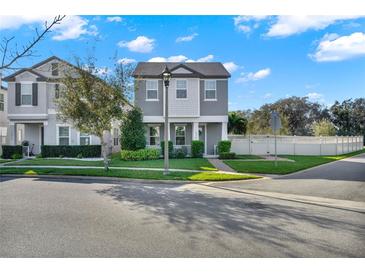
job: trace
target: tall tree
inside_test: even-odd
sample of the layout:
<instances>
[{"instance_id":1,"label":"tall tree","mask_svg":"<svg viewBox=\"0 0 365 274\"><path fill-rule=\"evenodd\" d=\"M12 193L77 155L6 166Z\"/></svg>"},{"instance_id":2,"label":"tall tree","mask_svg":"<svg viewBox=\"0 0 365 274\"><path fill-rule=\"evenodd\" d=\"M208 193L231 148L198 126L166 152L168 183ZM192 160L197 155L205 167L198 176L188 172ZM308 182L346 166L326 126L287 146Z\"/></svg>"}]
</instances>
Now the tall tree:
<instances>
[{"instance_id":1,"label":"tall tree","mask_svg":"<svg viewBox=\"0 0 365 274\"><path fill-rule=\"evenodd\" d=\"M123 108L127 103L123 95L122 87L117 87L109 84L101 78L95 76L94 74L98 74L98 70L95 66L94 59L89 58L85 64L78 60L76 66L70 69L65 69L65 74L62 80L63 87L61 89L60 95L56 102L58 110L58 119L72 123L75 128L82 132L98 136L101 141L104 160L104 167L108 171L108 147L109 145L103 136L110 134L112 122L116 120L120 121L123 117Z\"/></svg>"},{"instance_id":2,"label":"tall tree","mask_svg":"<svg viewBox=\"0 0 365 274\"><path fill-rule=\"evenodd\" d=\"M244 116L243 112L242 112L232 111L234 112L229 112L228 117L228 133L233 134L246 134L247 129L248 119L245 117Z\"/></svg>"},{"instance_id":3,"label":"tall tree","mask_svg":"<svg viewBox=\"0 0 365 274\"><path fill-rule=\"evenodd\" d=\"M322 119L322 120L313 123L312 128L313 131L315 136L332 136L336 135L336 129L332 122L326 119Z\"/></svg>"}]
</instances>

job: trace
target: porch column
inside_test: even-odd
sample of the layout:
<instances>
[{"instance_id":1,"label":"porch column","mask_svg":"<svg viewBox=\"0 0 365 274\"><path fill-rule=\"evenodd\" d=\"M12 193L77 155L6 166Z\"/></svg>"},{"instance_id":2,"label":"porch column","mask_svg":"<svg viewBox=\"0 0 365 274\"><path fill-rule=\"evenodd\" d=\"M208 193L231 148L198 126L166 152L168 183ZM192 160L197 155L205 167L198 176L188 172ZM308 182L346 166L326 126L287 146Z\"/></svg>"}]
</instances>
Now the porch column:
<instances>
[{"instance_id":1,"label":"porch column","mask_svg":"<svg viewBox=\"0 0 365 274\"><path fill-rule=\"evenodd\" d=\"M228 140L227 126L227 122L222 122L222 134L221 136L222 140Z\"/></svg>"},{"instance_id":2,"label":"porch column","mask_svg":"<svg viewBox=\"0 0 365 274\"><path fill-rule=\"evenodd\" d=\"M12 145L16 145L16 123L12 122L9 122L8 128L7 131L7 144Z\"/></svg>"},{"instance_id":3,"label":"porch column","mask_svg":"<svg viewBox=\"0 0 365 274\"><path fill-rule=\"evenodd\" d=\"M192 127L192 140L199 140L199 123L197 122L193 122Z\"/></svg>"}]
</instances>

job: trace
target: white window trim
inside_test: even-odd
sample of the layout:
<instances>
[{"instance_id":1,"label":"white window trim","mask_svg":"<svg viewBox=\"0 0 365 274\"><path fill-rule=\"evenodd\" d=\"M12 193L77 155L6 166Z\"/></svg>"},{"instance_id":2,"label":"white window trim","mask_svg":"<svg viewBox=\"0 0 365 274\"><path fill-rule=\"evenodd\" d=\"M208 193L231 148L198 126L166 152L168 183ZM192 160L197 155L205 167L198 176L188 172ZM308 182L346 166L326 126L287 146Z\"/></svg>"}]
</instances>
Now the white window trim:
<instances>
[{"instance_id":1,"label":"white window trim","mask_svg":"<svg viewBox=\"0 0 365 274\"><path fill-rule=\"evenodd\" d=\"M158 80L156 79L146 79L146 101L159 101L158 83ZM147 81L153 81L157 82L157 90L156 88L157 94L157 98L155 99L156 98L149 99L148 96L148 91L151 90L156 90L154 89L147 89Z\"/></svg>"},{"instance_id":2,"label":"white window trim","mask_svg":"<svg viewBox=\"0 0 365 274\"><path fill-rule=\"evenodd\" d=\"M178 100L188 100L188 80L186 79L179 79L181 78L175 80L175 99ZM177 81L181 81L182 80L186 82L186 98L178 98L177 95L177 89L178 91L177 85Z\"/></svg>"},{"instance_id":3,"label":"white window trim","mask_svg":"<svg viewBox=\"0 0 365 274\"><path fill-rule=\"evenodd\" d=\"M67 124L57 124L56 127L56 144L59 145L59 127L69 127L69 145L71 145L71 126Z\"/></svg>"},{"instance_id":4,"label":"white window trim","mask_svg":"<svg viewBox=\"0 0 365 274\"><path fill-rule=\"evenodd\" d=\"M175 145L178 146L186 146L186 126L184 123L183 125L179 124L180 125L175 125ZM184 127L184 144L182 145L177 145L176 138L179 137L183 137L181 136L177 136L176 131L177 127Z\"/></svg>"},{"instance_id":5,"label":"white window trim","mask_svg":"<svg viewBox=\"0 0 365 274\"><path fill-rule=\"evenodd\" d=\"M77 133L77 145L80 145L80 139L81 135L79 131ZM89 140L89 145L92 145L92 135L90 134L88 135L90 142Z\"/></svg>"},{"instance_id":6,"label":"white window trim","mask_svg":"<svg viewBox=\"0 0 365 274\"><path fill-rule=\"evenodd\" d=\"M148 125L148 140L149 146L158 147L160 146L161 140L161 129L159 125ZM153 127L157 127L158 129L158 136L151 136L150 133L150 128L152 128ZM150 143L150 139L151 137L158 138L158 144L152 145Z\"/></svg>"},{"instance_id":7,"label":"white window trim","mask_svg":"<svg viewBox=\"0 0 365 274\"><path fill-rule=\"evenodd\" d=\"M204 80L204 101L217 101L217 80L213 79L207 79L209 80ZM206 98L206 91L209 90L214 90L212 89L207 89L206 86L206 82L209 81L214 81L215 83L215 90L214 88L215 94L215 98L211 99L212 98Z\"/></svg>"},{"instance_id":8,"label":"white window trim","mask_svg":"<svg viewBox=\"0 0 365 274\"><path fill-rule=\"evenodd\" d=\"M32 105L33 99L33 82L20 82L21 89L20 90L20 106L23 107L33 107L33 103ZM23 85L29 85L31 86L31 90L30 94L26 94L29 95L30 95L31 99L31 103L29 104L23 104L22 100L23 94Z\"/></svg>"}]
</instances>

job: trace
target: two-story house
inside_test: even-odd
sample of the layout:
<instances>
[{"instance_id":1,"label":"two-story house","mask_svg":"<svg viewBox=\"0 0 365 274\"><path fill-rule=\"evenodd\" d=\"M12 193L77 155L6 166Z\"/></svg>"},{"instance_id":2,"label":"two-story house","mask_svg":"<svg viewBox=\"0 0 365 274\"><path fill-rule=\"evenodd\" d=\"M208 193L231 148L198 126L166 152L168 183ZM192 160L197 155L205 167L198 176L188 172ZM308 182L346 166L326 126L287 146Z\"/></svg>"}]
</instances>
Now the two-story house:
<instances>
[{"instance_id":1,"label":"two-story house","mask_svg":"<svg viewBox=\"0 0 365 274\"><path fill-rule=\"evenodd\" d=\"M8 118L9 122L7 144L12 145L20 144L25 140L29 141L30 145L33 149L34 154L40 153L41 145L79 145L100 144L100 138L80 132L72 127L72 123L64 123L57 119L57 111L54 99L59 96L60 84L59 80L64 74L66 69L72 69L73 65L55 56L53 56L29 68L22 69L2 79L8 82ZM112 131L114 142L113 150L118 150L119 146L119 128L117 122Z\"/></svg>"},{"instance_id":2,"label":"two-story house","mask_svg":"<svg viewBox=\"0 0 365 274\"><path fill-rule=\"evenodd\" d=\"M164 137L164 86L161 74L166 65L171 72L172 76L168 90L169 141L170 139L176 147L187 147L188 152L190 152L192 140L200 140L204 142L206 155L211 155L215 154L215 148L219 141L227 139L228 105L228 81L230 74L220 62L197 62L187 63L157 62L139 62L133 74L135 81L135 106L139 107L143 113L143 119L146 129L146 138L148 146L159 146Z\"/></svg>"},{"instance_id":3,"label":"two-story house","mask_svg":"<svg viewBox=\"0 0 365 274\"><path fill-rule=\"evenodd\" d=\"M7 129L8 125L7 110L7 88L1 85L1 78L0 80L0 145L5 144L6 144ZM0 156L1 154L1 148L0 150Z\"/></svg>"}]
</instances>

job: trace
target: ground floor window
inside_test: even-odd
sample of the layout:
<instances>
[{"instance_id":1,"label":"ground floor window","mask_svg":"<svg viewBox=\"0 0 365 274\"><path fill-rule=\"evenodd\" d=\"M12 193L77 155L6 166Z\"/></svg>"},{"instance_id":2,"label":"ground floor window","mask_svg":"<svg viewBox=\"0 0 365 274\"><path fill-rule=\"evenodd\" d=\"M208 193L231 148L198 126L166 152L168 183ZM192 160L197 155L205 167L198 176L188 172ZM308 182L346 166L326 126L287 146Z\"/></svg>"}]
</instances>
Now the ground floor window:
<instances>
[{"instance_id":1,"label":"ground floor window","mask_svg":"<svg viewBox=\"0 0 365 274\"><path fill-rule=\"evenodd\" d=\"M70 130L69 126L61 126L59 127L58 128L58 141L59 145L69 145L70 141L70 134L69 136Z\"/></svg>"},{"instance_id":2,"label":"ground floor window","mask_svg":"<svg viewBox=\"0 0 365 274\"><path fill-rule=\"evenodd\" d=\"M91 141L91 136L88 134L84 133L80 133L80 145L90 145Z\"/></svg>"},{"instance_id":3,"label":"ground floor window","mask_svg":"<svg viewBox=\"0 0 365 274\"><path fill-rule=\"evenodd\" d=\"M0 94L0 111L4 111L4 94Z\"/></svg>"},{"instance_id":4,"label":"ground floor window","mask_svg":"<svg viewBox=\"0 0 365 274\"><path fill-rule=\"evenodd\" d=\"M118 146L119 142L119 130L118 128L114 128L113 131L113 140L114 146Z\"/></svg>"},{"instance_id":5,"label":"ground floor window","mask_svg":"<svg viewBox=\"0 0 365 274\"><path fill-rule=\"evenodd\" d=\"M175 139L176 139L175 141L176 145L185 145L185 138L186 140L185 136L186 128L185 126L176 126L175 129Z\"/></svg>"},{"instance_id":6,"label":"ground floor window","mask_svg":"<svg viewBox=\"0 0 365 274\"><path fill-rule=\"evenodd\" d=\"M160 141L160 131L158 126L153 126L149 127L149 144L152 145L159 145Z\"/></svg>"}]
</instances>

